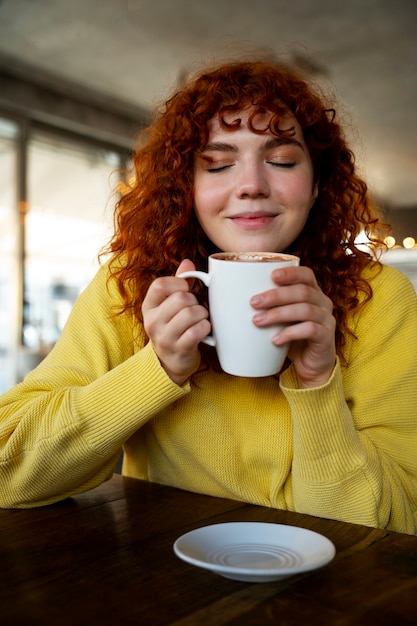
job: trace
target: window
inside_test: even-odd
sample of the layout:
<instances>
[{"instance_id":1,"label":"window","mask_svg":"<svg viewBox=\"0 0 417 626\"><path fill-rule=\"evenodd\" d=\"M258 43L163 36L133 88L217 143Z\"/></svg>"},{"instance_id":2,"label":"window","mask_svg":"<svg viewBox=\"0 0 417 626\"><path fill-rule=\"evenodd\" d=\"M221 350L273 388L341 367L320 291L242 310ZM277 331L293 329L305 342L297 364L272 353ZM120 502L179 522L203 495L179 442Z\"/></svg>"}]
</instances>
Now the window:
<instances>
[{"instance_id":1,"label":"window","mask_svg":"<svg viewBox=\"0 0 417 626\"><path fill-rule=\"evenodd\" d=\"M17 355L17 346L14 340L17 334L19 309L18 302L18 254L17 181L17 146L18 128L16 124L0 118L0 393L14 384Z\"/></svg>"},{"instance_id":2,"label":"window","mask_svg":"<svg viewBox=\"0 0 417 626\"><path fill-rule=\"evenodd\" d=\"M19 124L0 119L0 394L17 382L44 357L59 337L75 300L99 268L98 255L112 234L114 205L117 199L116 189L123 160L122 152L75 140L66 136L30 129L26 143L20 140ZM19 170L18 166L19 150L24 151L28 166L20 171L20 177L26 170L26 181L20 188L28 189L19 223Z\"/></svg>"},{"instance_id":3,"label":"window","mask_svg":"<svg viewBox=\"0 0 417 626\"><path fill-rule=\"evenodd\" d=\"M28 144L28 207L26 225L25 301L23 339L25 345L41 354L50 349L60 335L74 301L98 269L98 254L111 235L115 197L114 189L118 179L117 172L120 168L120 159L116 153L85 146L81 146L45 135L35 134Z\"/></svg>"}]
</instances>

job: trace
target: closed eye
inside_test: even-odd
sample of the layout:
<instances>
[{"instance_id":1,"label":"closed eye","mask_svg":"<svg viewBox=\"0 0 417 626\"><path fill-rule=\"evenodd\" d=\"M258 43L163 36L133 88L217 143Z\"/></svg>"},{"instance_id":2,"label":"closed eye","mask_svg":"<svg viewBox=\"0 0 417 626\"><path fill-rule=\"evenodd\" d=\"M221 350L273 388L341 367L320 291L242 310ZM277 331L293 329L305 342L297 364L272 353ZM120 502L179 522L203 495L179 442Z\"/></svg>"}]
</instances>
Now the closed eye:
<instances>
[{"instance_id":1,"label":"closed eye","mask_svg":"<svg viewBox=\"0 0 417 626\"><path fill-rule=\"evenodd\" d=\"M275 167L284 168L291 168L295 166L297 162L293 161L287 161L289 162L281 161L267 161L267 163Z\"/></svg>"},{"instance_id":2,"label":"closed eye","mask_svg":"<svg viewBox=\"0 0 417 626\"><path fill-rule=\"evenodd\" d=\"M214 164L207 167L206 171L210 173L222 172L223 171L231 167L232 167L233 164L220 164L214 165Z\"/></svg>"}]
</instances>

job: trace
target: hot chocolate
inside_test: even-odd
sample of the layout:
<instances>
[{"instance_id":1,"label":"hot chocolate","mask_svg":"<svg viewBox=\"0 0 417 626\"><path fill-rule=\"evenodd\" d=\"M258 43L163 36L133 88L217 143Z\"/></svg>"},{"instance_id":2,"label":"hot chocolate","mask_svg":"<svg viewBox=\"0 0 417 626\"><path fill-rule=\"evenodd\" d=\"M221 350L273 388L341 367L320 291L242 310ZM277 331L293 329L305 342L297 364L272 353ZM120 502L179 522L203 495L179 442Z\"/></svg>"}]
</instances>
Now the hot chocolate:
<instances>
[{"instance_id":1,"label":"hot chocolate","mask_svg":"<svg viewBox=\"0 0 417 626\"><path fill-rule=\"evenodd\" d=\"M268 262L287 261L292 258L288 255L281 253L255 252L225 252L221 253L217 253L212 256L218 260L237 262Z\"/></svg>"}]
</instances>

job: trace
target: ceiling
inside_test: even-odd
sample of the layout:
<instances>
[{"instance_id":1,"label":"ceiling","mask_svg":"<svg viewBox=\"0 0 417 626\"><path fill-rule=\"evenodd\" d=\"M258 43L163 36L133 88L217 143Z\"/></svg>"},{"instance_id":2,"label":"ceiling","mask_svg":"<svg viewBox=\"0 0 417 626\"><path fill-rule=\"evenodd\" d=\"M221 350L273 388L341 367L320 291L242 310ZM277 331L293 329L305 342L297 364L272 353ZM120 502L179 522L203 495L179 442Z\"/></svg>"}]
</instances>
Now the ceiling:
<instances>
[{"instance_id":1,"label":"ceiling","mask_svg":"<svg viewBox=\"0 0 417 626\"><path fill-rule=\"evenodd\" d=\"M148 109L168 96L170 92L189 71L207 61L239 57L259 49L272 55L284 58L305 69L324 86L333 90L342 104L341 110L349 122L349 135L358 157L358 162L375 194L386 202L400 208L417 207L417 0L101 0L0 0L0 54L11 63L25 63L35 73L44 73L133 106Z\"/></svg>"}]
</instances>

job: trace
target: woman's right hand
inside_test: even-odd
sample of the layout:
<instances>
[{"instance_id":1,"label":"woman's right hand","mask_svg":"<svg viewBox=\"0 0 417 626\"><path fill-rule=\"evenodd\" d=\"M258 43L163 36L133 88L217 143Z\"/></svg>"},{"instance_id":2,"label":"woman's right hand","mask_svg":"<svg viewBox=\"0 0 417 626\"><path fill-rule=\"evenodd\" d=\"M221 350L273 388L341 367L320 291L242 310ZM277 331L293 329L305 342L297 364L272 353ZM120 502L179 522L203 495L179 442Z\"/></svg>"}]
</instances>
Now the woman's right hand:
<instances>
[{"instance_id":1,"label":"woman's right hand","mask_svg":"<svg viewBox=\"0 0 417 626\"><path fill-rule=\"evenodd\" d=\"M176 275L158 278L151 285L143 302L142 309L145 330L162 365L175 384L181 385L196 371L200 363L200 354L198 346L201 340L209 334L211 330L207 309L198 303L197 299L190 291L190 279L178 278L179 273L196 269L192 261L185 259L179 266Z\"/></svg>"}]
</instances>

